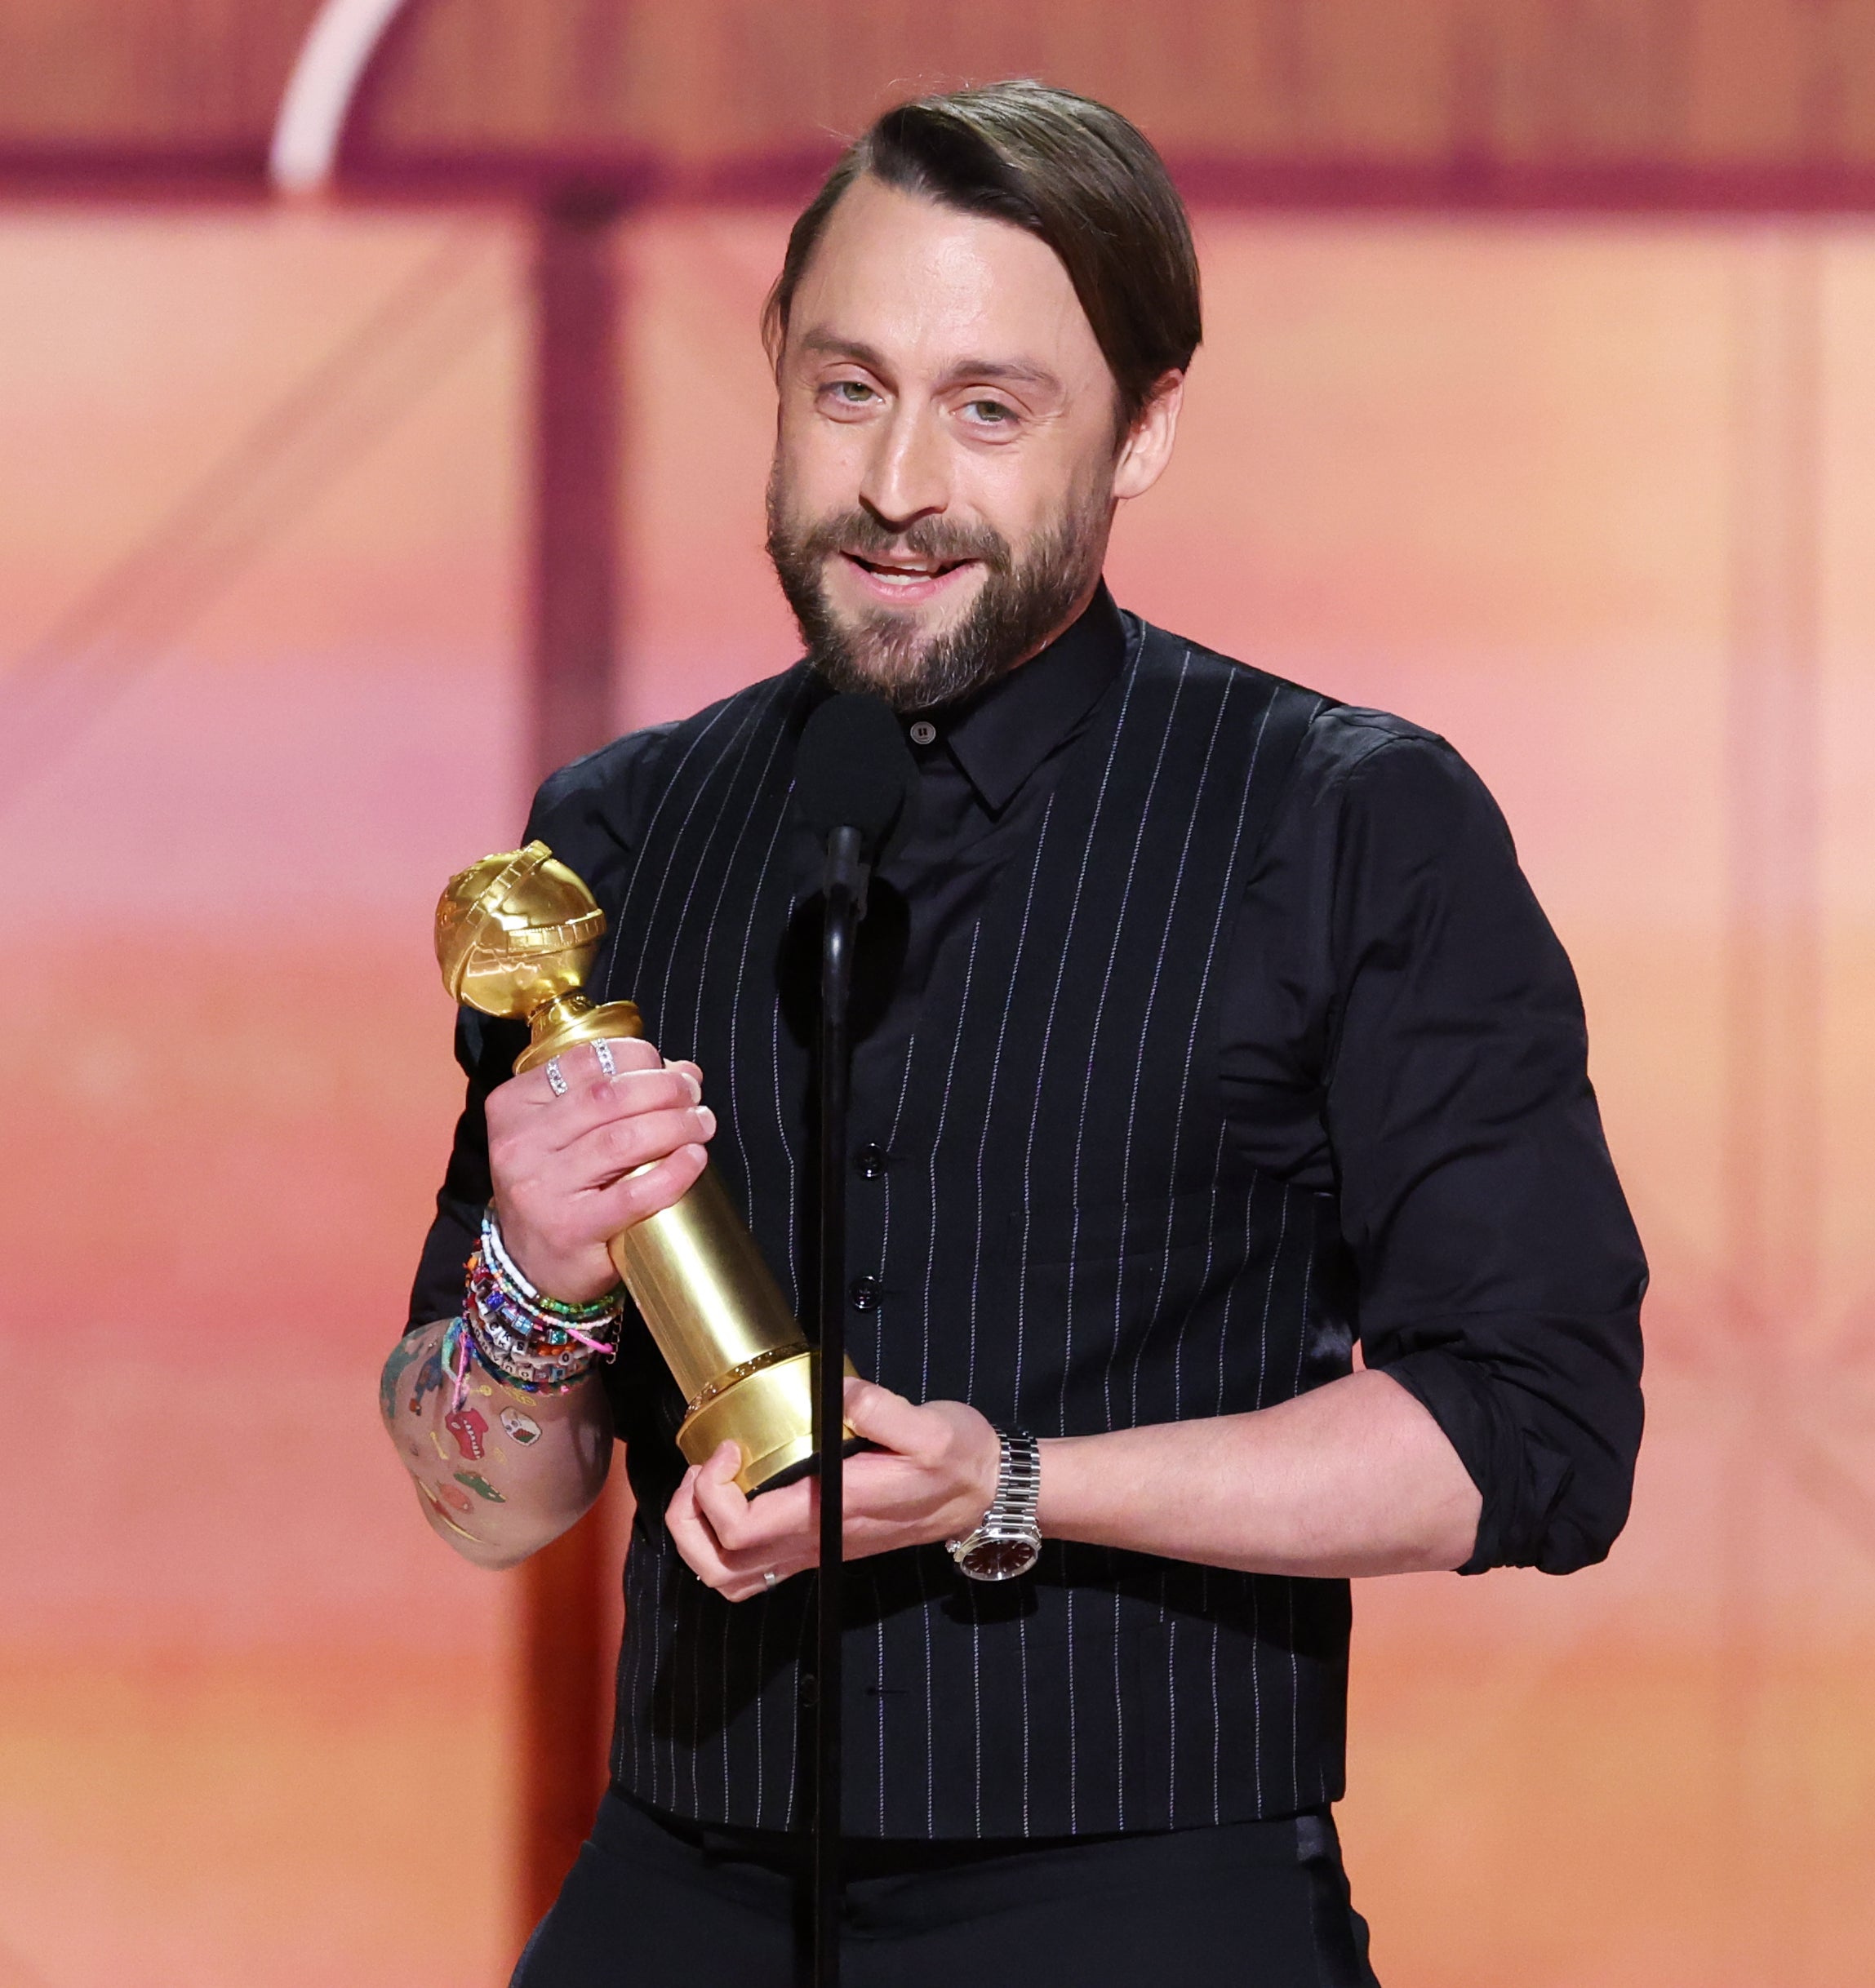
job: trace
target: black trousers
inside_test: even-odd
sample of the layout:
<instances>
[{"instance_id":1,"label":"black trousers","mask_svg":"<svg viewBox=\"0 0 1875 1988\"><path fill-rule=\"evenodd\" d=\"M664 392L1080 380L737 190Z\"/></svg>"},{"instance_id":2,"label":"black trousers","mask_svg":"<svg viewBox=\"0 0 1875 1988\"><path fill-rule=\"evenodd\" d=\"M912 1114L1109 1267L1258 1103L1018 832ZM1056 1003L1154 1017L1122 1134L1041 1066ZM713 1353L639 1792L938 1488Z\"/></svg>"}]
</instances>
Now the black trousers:
<instances>
[{"instance_id":1,"label":"black trousers","mask_svg":"<svg viewBox=\"0 0 1875 1988\"><path fill-rule=\"evenodd\" d=\"M1373 1988L1365 1924L1352 1908L1332 1818L1322 1813L1144 1835L1014 1843L848 1843L842 1988L1131 1988L1182 1979L1229 1988ZM610 1792L602 1799L593 1835L521 1959L510 1988L797 1988L808 1981L805 1910L811 1855L808 1839L692 1825Z\"/></svg>"}]
</instances>

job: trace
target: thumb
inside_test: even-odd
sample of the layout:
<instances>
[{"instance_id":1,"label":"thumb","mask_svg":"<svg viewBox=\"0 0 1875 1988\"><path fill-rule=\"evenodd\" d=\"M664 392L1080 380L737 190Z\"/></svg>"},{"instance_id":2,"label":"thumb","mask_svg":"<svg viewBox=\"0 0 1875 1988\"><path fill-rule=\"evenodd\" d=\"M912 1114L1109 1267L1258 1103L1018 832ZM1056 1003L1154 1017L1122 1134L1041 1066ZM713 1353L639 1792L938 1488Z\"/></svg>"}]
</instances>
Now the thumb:
<instances>
[{"instance_id":1,"label":"thumb","mask_svg":"<svg viewBox=\"0 0 1875 1988\"><path fill-rule=\"evenodd\" d=\"M927 1413L904 1397L875 1383L849 1378L844 1383L844 1418L855 1434L898 1453L913 1453L926 1447L929 1439Z\"/></svg>"}]
</instances>

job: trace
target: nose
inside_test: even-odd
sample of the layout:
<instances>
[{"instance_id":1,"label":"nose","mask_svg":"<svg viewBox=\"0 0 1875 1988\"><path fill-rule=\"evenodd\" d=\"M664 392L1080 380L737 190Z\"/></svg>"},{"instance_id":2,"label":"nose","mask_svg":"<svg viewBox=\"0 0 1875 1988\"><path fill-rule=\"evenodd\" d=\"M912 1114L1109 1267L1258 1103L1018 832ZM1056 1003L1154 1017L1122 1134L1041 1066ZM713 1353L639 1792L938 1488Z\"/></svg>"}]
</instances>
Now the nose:
<instances>
[{"instance_id":1,"label":"nose","mask_svg":"<svg viewBox=\"0 0 1875 1988\"><path fill-rule=\"evenodd\" d=\"M861 504L884 524L901 530L923 517L942 513L948 506L949 494L949 462L935 411L901 399L886 421L878 424L858 495Z\"/></svg>"}]
</instances>

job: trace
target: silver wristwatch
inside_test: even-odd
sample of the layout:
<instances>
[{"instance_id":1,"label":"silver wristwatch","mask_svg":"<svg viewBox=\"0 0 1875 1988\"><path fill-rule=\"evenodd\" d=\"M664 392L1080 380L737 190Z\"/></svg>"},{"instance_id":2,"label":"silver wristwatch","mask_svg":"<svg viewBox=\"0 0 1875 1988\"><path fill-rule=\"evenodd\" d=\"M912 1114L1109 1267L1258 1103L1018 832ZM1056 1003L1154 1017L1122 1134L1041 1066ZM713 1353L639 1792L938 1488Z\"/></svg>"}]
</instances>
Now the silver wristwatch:
<instances>
[{"instance_id":1,"label":"silver wristwatch","mask_svg":"<svg viewBox=\"0 0 1875 1988\"><path fill-rule=\"evenodd\" d=\"M1041 1538L1037 1519L1040 1476L1038 1443L1033 1436L1020 1431L1000 1432L1001 1455L994 1498L981 1523L966 1536L945 1542L959 1569L973 1579L1000 1582L1030 1571L1038 1557Z\"/></svg>"}]
</instances>

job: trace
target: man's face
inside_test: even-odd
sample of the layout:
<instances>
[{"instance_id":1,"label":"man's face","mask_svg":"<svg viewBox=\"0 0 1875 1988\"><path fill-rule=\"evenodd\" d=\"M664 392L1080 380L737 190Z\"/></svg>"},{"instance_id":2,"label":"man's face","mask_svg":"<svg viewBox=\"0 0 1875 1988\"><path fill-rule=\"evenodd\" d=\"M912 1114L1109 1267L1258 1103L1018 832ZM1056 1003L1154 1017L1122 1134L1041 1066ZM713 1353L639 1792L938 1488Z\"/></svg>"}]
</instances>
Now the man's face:
<instances>
[{"instance_id":1,"label":"man's face","mask_svg":"<svg viewBox=\"0 0 1875 1988\"><path fill-rule=\"evenodd\" d=\"M1097 585L1117 493L1114 381L1064 268L1047 246L1011 224L958 212L863 177L840 200L795 294L780 366L777 443L769 492L769 551L815 663L838 688L872 690L904 710L959 698L1034 653L1081 610Z\"/></svg>"}]
</instances>

